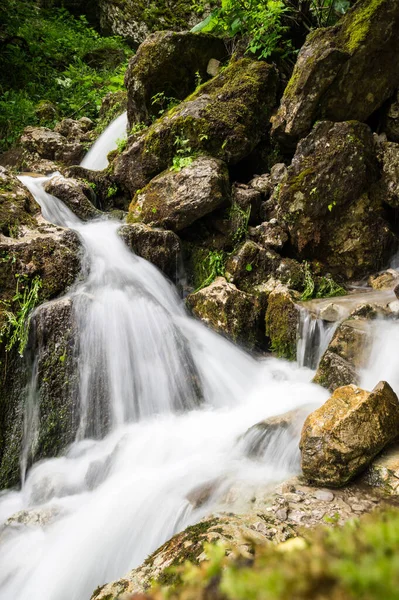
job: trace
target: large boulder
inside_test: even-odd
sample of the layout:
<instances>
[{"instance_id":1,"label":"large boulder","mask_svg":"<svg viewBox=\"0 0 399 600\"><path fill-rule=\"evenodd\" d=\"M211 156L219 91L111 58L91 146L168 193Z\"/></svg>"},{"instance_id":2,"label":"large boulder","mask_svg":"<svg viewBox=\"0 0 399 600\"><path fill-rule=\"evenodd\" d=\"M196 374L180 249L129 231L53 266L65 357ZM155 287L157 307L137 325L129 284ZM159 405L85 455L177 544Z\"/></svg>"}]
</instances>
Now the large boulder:
<instances>
[{"instance_id":1,"label":"large boulder","mask_svg":"<svg viewBox=\"0 0 399 600\"><path fill-rule=\"evenodd\" d=\"M167 170L156 177L143 189L137 192L129 208L128 222L141 221L149 225L178 231L187 227L200 218L214 210L229 199L229 177L227 168L222 161L207 156L199 156L186 166L177 171Z\"/></svg>"},{"instance_id":2,"label":"large boulder","mask_svg":"<svg viewBox=\"0 0 399 600\"><path fill-rule=\"evenodd\" d=\"M313 381L327 388L332 392L337 388L351 384L359 385L360 381L360 370L366 366L371 352L372 344L372 335L370 323L367 319L357 319L349 318L339 325L328 347L321 358L316 374Z\"/></svg>"},{"instance_id":3,"label":"large boulder","mask_svg":"<svg viewBox=\"0 0 399 600\"><path fill-rule=\"evenodd\" d=\"M374 488L378 488L386 494L395 496L399 496L399 448L397 442L384 450L384 452L373 461L365 472L362 480L368 485Z\"/></svg>"},{"instance_id":4,"label":"large boulder","mask_svg":"<svg viewBox=\"0 0 399 600\"><path fill-rule=\"evenodd\" d=\"M234 341L241 343L247 347L252 348L258 343L261 327L262 306L258 299L240 290L234 285L228 282L222 277L218 277L213 283L197 292L190 294L187 298L187 303L194 314L212 328L228 337Z\"/></svg>"},{"instance_id":5,"label":"large boulder","mask_svg":"<svg viewBox=\"0 0 399 600\"><path fill-rule=\"evenodd\" d=\"M374 189L374 193L377 194L381 201L386 203L393 208L399 208L399 144L390 142L382 143L379 150L379 156L382 167L382 176L378 183Z\"/></svg>"},{"instance_id":6,"label":"large boulder","mask_svg":"<svg viewBox=\"0 0 399 600\"><path fill-rule=\"evenodd\" d=\"M210 59L224 59L226 55L226 50L223 40L207 34L196 34L188 32L176 33L169 31L163 32L159 31L151 35L145 40L129 63L125 78L125 82L128 92L128 119L130 126L140 122L151 122L151 117L158 117L160 111L165 110L171 97L173 101L182 100L195 90L198 80L203 82L208 79L207 68Z\"/></svg>"},{"instance_id":7,"label":"large boulder","mask_svg":"<svg viewBox=\"0 0 399 600\"><path fill-rule=\"evenodd\" d=\"M181 245L178 236L172 231L160 229L154 229L142 223L134 223L136 224L124 225L118 231L119 234L130 249L136 254L152 263L171 279L175 282L178 277L181 260Z\"/></svg>"},{"instance_id":8,"label":"large boulder","mask_svg":"<svg viewBox=\"0 0 399 600\"><path fill-rule=\"evenodd\" d=\"M21 232L23 227L33 227L37 224L35 218L40 212L40 208L30 193L11 173L3 167L0 167L0 234L16 239Z\"/></svg>"},{"instance_id":9,"label":"large boulder","mask_svg":"<svg viewBox=\"0 0 399 600\"><path fill-rule=\"evenodd\" d=\"M70 178L65 178L61 176L57 176L50 179L46 184L44 188L46 192L60 199L76 216L85 221L101 216L101 212L94 205L96 198L93 188L84 181Z\"/></svg>"},{"instance_id":10,"label":"large boulder","mask_svg":"<svg viewBox=\"0 0 399 600\"><path fill-rule=\"evenodd\" d=\"M172 164L174 155L182 156L182 152L189 153L201 152L222 160L229 165L235 164L249 154L259 142L263 133L268 127L271 112L275 104L278 78L275 68L263 62L241 59L232 63L218 75L203 85L183 103L172 109L140 135L132 138L128 147L114 162L114 173L121 185L132 194L146 185L150 179Z\"/></svg>"},{"instance_id":11,"label":"large boulder","mask_svg":"<svg viewBox=\"0 0 399 600\"><path fill-rule=\"evenodd\" d=\"M364 121L390 97L399 84L399 66L395 58L399 51L399 40L397 34L399 26L399 5L391 0L360 0L336 26L317 30L309 35L299 54L295 69L283 95L280 108L274 120L273 129L276 136L287 145L294 145L299 139L307 134L316 120L321 118L336 121L355 120Z\"/></svg>"},{"instance_id":12,"label":"large boulder","mask_svg":"<svg viewBox=\"0 0 399 600\"><path fill-rule=\"evenodd\" d=\"M275 192L280 218L287 224L291 242L301 257L320 260L333 272L350 279L364 276L370 272L379 270L393 253L398 242L385 219L382 200L375 194L368 191L379 178L379 168L375 144L371 130L364 124L356 122L333 123L326 121L317 124L309 135L299 143L287 177Z\"/></svg>"},{"instance_id":13,"label":"large boulder","mask_svg":"<svg viewBox=\"0 0 399 600\"><path fill-rule=\"evenodd\" d=\"M371 393L352 385L338 388L327 402L308 417L303 427L300 445L302 460L302 470L306 478L312 483L334 487L339 487L346 484L365 468L380 451L397 437L399 425L399 400L387 382L380 382Z\"/></svg>"}]
</instances>

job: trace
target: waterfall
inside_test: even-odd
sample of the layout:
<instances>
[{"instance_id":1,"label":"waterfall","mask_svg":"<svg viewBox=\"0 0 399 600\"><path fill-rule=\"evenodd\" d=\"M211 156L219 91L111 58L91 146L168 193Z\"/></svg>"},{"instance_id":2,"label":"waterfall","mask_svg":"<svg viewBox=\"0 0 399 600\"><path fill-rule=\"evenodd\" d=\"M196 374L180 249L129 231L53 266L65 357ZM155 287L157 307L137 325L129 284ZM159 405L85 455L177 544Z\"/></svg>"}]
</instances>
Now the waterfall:
<instances>
[{"instance_id":1,"label":"waterfall","mask_svg":"<svg viewBox=\"0 0 399 600\"><path fill-rule=\"evenodd\" d=\"M127 128L128 120L126 111L113 121L99 137L81 162L81 166L91 170L104 170L108 165L107 155L113 150L117 148L117 140L127 139Z\"/></svg>"},{"instance_id":2,"label":"waterfall","mask_svg":"<svg viewBox=\"0 0 399 600\"><path fill-rule=\"evenodd\" d=\"M311 371L274 358L256 359L189 316L173 285L154 266L130 252L116 232L120 224L108 219L83 223L59 200L43 191L45 178L20 177L40 204L44 217L57 224L75 229L85 249L85 277L70 293L78 324L80 353L79 366L80 425L76 441L61 456L37 463L29 470L21 491L8 491L0 495L0 600L88 600L96 587L126 574L175 533L217 509L221 500L217 489L208 503L196 509L189 500L191 490L218 480L223 489L238 482L267 484L280 480L298 471L297 450L299 432L273 438L272 447L256 460L252 460L239 440L251 426L269 417L303 406L303 417L329 397L328 392L310 383ZM7 526L1 534L1 524L17 511L34 509L48 516L48 525ZM30 414L35 414L35 408L29 403ZM30 402L35 402L35 394L31 393ZM31 431L26 439L35 439Z\"/></svg>"},{"instance_id":3,"label":"waterfall","mask_svg":"<svg viewBox=\"0 0 399 600\"><path fill-rule=\"evenodd\" d=\"M307 367L311 369L316 369L336 330L340 321L333 322L329 322L317 317L303 307L300 307L300 313L299 334L297 348L297 360L300 367Z\"/></svg>"}]
</instances>

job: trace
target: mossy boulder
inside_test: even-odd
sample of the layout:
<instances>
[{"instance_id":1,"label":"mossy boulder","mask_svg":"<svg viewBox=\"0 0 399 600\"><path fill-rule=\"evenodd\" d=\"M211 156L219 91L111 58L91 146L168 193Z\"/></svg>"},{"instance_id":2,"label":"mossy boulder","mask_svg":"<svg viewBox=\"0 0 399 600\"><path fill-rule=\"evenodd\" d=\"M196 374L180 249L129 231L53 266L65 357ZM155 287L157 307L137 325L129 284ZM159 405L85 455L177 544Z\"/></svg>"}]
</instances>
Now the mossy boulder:
<instances>
[{"instance_id":1,"label":"mossy boulder","mask_svg":"<svg viewBox=\"0 0 399 600\"><path fill-rule=\"evenodd\" d=\"M275 68L263 62L242 59L232 63L218 75L208 82L204 84L185 101L169 111L140 135L133 136L128 143L128 148L114 161L114 173L121 186L133 195L137 190L142 188L156 175L171 165L174 156L181 156L178 150L190 148L191 153L200 152L222 160L228 165L234 165L250 153L260 141L263 132L267 130L271 112L275 104L278 78Z\"/></svg>"},{"instance_id":2,"label":"mossy boulder","mask_svg":"<svg viewBox=\"0 0 399 600\"><path fill-rule=\"evenodd\" d=\"M240 343L249 348L253 348L260 341L262 308L260 301L255 297L240 290L234 285L228 282L222 277L218 277L213 283L199 291L191 294L187 298L187 304L195 315L216 331L225 335L234 341Z\"/></svg>"},{"instance_id":3,"label":"mossy boulder","mask_svg":"<svg viewBox=\"0 0 399 600\"><path fill-rule=\"evenodd\" d=\"M399 400L387 382L380 382L371 393L352 385L338 388L324 405L311 414L306 420L302 432L300 446L302 471L307 480L317 485L336 487L343 486L363 470L383 448L392 442L397 436L399 425Z\"/></svg>"},{"instance_id":4,"label":"mossy boulder","mask_svg":"<svg viewBox=\"0 0 399 600\"><path fill-rule=\"evenodd\" d=\"M26 127L20 141L23 148L32 153L38 154L40 158L62 163L66 165L78 164L83 157L85 152L82 142L70 140L63 135L46 127Z\"/></svg>"},{"instance_id":5,"label":"mossy boulder","mask_svg":"<svg viewBox=\"0 0 399 600\"><path fill-rule=\"evenodd\" d=\"M95 193L92 187L85 182L70 178L65 178L61 176L57 176L50 179L45 186L45 191L50 194L61 200L76 216L85 221L101 216L102 213L95 207L96 197Z\"/></svg>"},{"instance_id":6,"label":"mossy boulder","mask_svg":"<svg viewBox=\"0 0 399 600\"><path fill-rule=\"evenodd\" d=\"M119 234L130 249L136 254L152 263L173 281L177 281L181 265L181 245L179 237L172 231L160 229L154 229L142 223L134 223L136 224L123 225L118 231Z\"/></svg>"},{"instance_id":7,"label":"mossy boulder","mask_svg":"<svg viewBox=\"0 0 399 600\"><path fill-rule=\"evenodd\" d=\"M221 161L211 157L200 156L189 160L187 165L178 170L167 170L151 180L147 186L135 194L129 209L128 219L129 223L140 221L155 227L161 227L178 231L187 227L200 218L213 211L221 205L229 201L229 175L226 165Z\"/></svg>"},{"instance_id":8,"label":"mossy boulder","mask_svg":"<svg viewBox=\"0 0 399 600\"><path fill-rule=\"evenodd\" d=\"M385 142L380 145L378 153L382 167L382 175L376 186L374 187L373 192L381 201L386 203L393 208L398 209L399 207L399 144L391 142Z\"/></svg>"},{"instance_id":9,"label":"mossy boulder","mask_svg":"<svg viewBox=\"0 0 399 600\"><path fill-rule=\"evenodd\" d=\"M317 124L309 135L299 143L286 179L276 188L274 196L278 203L279 217L287 226L292 244L301 258L321 260L333 272L347 278L361 277L380 268L394 251L397 244L396 236L392 233L384 212L383 201L373 192L372 187L379 177L379 166L374 139L371 131L367 125L353 121L337 123L326 121Z\"/></svg>"},{"instance_id":10,"label":"mossy boulder","mask_svg":"<svg viewBox=\"0 0 399 600\"><path fill-rule=\"evenodd\" d=\"M391 0L359 0L355 5L335 26L317 30L309 35L305 44L300 51L294 71L284 93L279 110L274 120L273 127L274 134L282 142L288 145L294 145L299 139L307 134L316 120L321 118L336 121L354 120L365 121L392 95L399 83L399 65L396 59L399 49L399 40L397 33L399 26L399 5Z\"/></svg>"},{"instance_id":11,"label":"mossy boulder","mask_svg":"<svg viewBox=\"0 0 399 600\"><path fill-rule=\"evenodd\" d=\"M399 143L399 91L396 91L392 99L388 103L384 117L384 121L383 130L386 135L388 140L391 142Z\"/></svg>"},{"instance_id":12,"label":"mossy boulder","mask_svg":"<svg viewBox=\"0 0 399 600\"><path fill-rule=\"evenodd\" d=\"M300 315L299 308L295 303L292 292L286 287L282 285L278 285L269 295L265 320L265 330L270 342L271 348L278 356L291 360L295 360L296 356Z\"/></svg>"},{"instance_id":13,"label":"mossy boulder","mask_svg":"<svg viewBox=\"0 0 399 600\"><path fill-rule=\"evenodd\" d=\"M129 44L135 47L145 40L149 33L159 30L165 30L180 31L192 28L196 24L201 21L216 3L211 1L200 12L191 0L159 0L155 2L148 0L99 0L97 9L103 33L109 35L117 35L126 38Z\"/></svg>"},{"instance_id":14,"label":"mossy boulder","mask_svg":"<svg viewBox=\"0 0 399 600\"><path fill-rule=\"evenodd\" d=\"M150 123L152 118L159 116L160 111L165 110L170 102L181 101L194 91L199 81L205 82L208 78L207 67L211 58L221 60L226 57L226 50L223 40L207 34L198 34L187 32L177 33L170 31L159 31L149 36L140 46L136 54L130 61L125 77L125 83L128 94L128 120L130 126L140 122Z\"/></svg>"}]
</instances>

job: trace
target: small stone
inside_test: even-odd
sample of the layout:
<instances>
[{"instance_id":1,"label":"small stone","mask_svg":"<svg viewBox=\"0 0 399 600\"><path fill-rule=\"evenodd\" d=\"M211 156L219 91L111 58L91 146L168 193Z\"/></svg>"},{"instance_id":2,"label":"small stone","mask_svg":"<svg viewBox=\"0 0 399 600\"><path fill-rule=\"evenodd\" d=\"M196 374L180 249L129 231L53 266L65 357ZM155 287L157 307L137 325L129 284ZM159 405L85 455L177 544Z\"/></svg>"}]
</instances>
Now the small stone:
<instances>
[{"instance_id":1,"label":"small stone","mask_svg":"<svg viewBox=\"0 0 399 600\"><path fill-rule=\"evenodd\" d=\"M301 511L297 511L293 510L295 511L290 511L289 516L289 520L290 520L296 523L301 523L302 519L305 517L305 513Z\"/></svg>"},{"instance_id":2,"label":"small stone","mask_svg":"<svg viewBox=\"0 0 399 600\"><path fill-rule=\"evenodd\" d=\"M211 58L208 63L207 68L207 74L213 77L217 75L219 71L220 67L220 61L216 59L212 58Z\"/></svg>"},{"instance_id":3,"label":"small stone","mask_svg":"<svg viewBox=\"0 0 399 600\"><path fill-rule=\"evenodd\" d=\"M355 504L351 505L351 507L354 512L363 512L365 510L365 506L361 504Z\"/></svg>"},{"instance_id":4,"label":"small stone","mask_svg":"<svg viewBox=\"0 0 399 600\"><path fill-rule=\"evenodd\" d=\"M304 501L303 500L303 499L299 494L293 493L286 493L285 492L284 497L286 500L286 501L295 503Z\"/></svg>"},{"instance_id":5,"label":"small stone","mask_svg":"<svg viewBox=\"0 0 399 600\"><path fill-rule=\"evenodd\" d=\"M325 515L325 511L317 510L313 510L311 514L313 518L317 520L321 520L324 516Z\"/></svg>"},{"instance_id":6,"label":"small stone","mask_svg":"<svg viewBox=\"0 0 399 600\"><path fill-rule=\"evenodd\" d=\"M286 508L282 508L278 510L277 510L275 514L277 519L278 518L280 521L284 521L286 520L288 516L288 512Z\"/></svg>"},{"instance_id":7,"label":"small stone","mask_svg":"<svg viewBox=\"0 0 399 600\"><path fill-rule=\"evenodd\" d=\"M330 491L321 489L316 491L313 495L316 499L325 502L329 502L333 501L334 497L334 494Z\"/></svg>"}]
</instances>

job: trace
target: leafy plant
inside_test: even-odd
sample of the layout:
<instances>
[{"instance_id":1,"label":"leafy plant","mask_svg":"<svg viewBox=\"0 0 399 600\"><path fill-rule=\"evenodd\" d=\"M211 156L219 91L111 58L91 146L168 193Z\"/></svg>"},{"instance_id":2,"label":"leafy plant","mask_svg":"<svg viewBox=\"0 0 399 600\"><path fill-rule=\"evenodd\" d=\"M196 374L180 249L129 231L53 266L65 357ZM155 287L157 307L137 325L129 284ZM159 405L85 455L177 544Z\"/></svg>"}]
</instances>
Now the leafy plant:
<instances>
[{"instance_id":1,"label":"leafy plant","mask_svg":"<svg viewBox=\"0 0 399 600\"><path fill-rule=\"evenodd\" d=\"M106 196L108 200L109 199L115 196L118 190L117 186L113 184L108 187Z\"/></svg>"},{"instance_id":2,"label":"leafy plant","mask_svg":"<svg viewBox=\"0 0 399 600\"><path fill-rule=\"evenodd\" d=\"M195 291L198 291L209 285L213 282L216 277L224 275L225 269L225 264L226 256L224 251L210 251L206 257L203 262L203 270L207 275L205 279Z\"/></svg>"},{"instance_id":3,"label":"leafy plant","mask_svg":"<svg viewBox=\"0 0 399 600\"><path fill-rule=\"evenodd\" d=\"M236 245L242 241L246 237L248 230L248 225L251 212L251 205L246 209L241 208L237 203L233 202L230 209L230 218L234 232L232 236L232 242Z\"/></svg>"},{"instance_id":4,"label":"leafy plant","mask_svg":"<svg viewBox=\"0 0 399 600\"><path fill-rule=\"evenodd\" d=\"M30 314L39 301L39 291L42 286L41 278L37 275L30 283L25 275L16 275L17 283L15 295L12 299L12 304L15 310L5 310L6 321L2 328L0 338L7 337L6 350L9 351L16 345L20 356L22 356L27 343L29 330Z\"/></svg>"},{"instance_id":5,"label":"leafy plant","mask_svg":"<svg viewBox=\"0 0 399 600\"><path fill-rule=\"evenodd\" d=\"M177 135L174 141L174 145L176 149L176 153L172 161L172 165L170 168L171 171L179 172L183 168L189 166L193 162L194 158L190 145L190 140Z\"/></svg>"},{"instance_id":6,"label":"leafy plant","mask_svg":"<svg viewBox=\"0 0 399 600\"><path fill-rule=\"evenodd\" d=\"M301 300L304 301L316 298L336 297L337 296L346 295L345 289L334 281L334 280L331 276L313 277L309 263L305 261L304 264L304 290L301 296Z\"/></svg>"},{"instance_id":7,"label":"leafy plant","mask_svg":"<svg viewBox=\"0 0 399 600\"><path fill-rule=\"evenodd\" d=\"M122 153L125 149L127 145L127 139L125 138L120 138L116 140L117 149L119 153Z\"/></svg>"},{"instance_id":8,"label":"leafy plant","mask_svg":"<svg viewBox=\"0 0 399 600\"><path fill-rule=\"evenodd\" d=\"M162 116L167 110L169 110L181 102L177 98L168 96L162 91L157 93L151 97L151 105L158 107L158 116Z\"/></svg>"}]
</instances>

